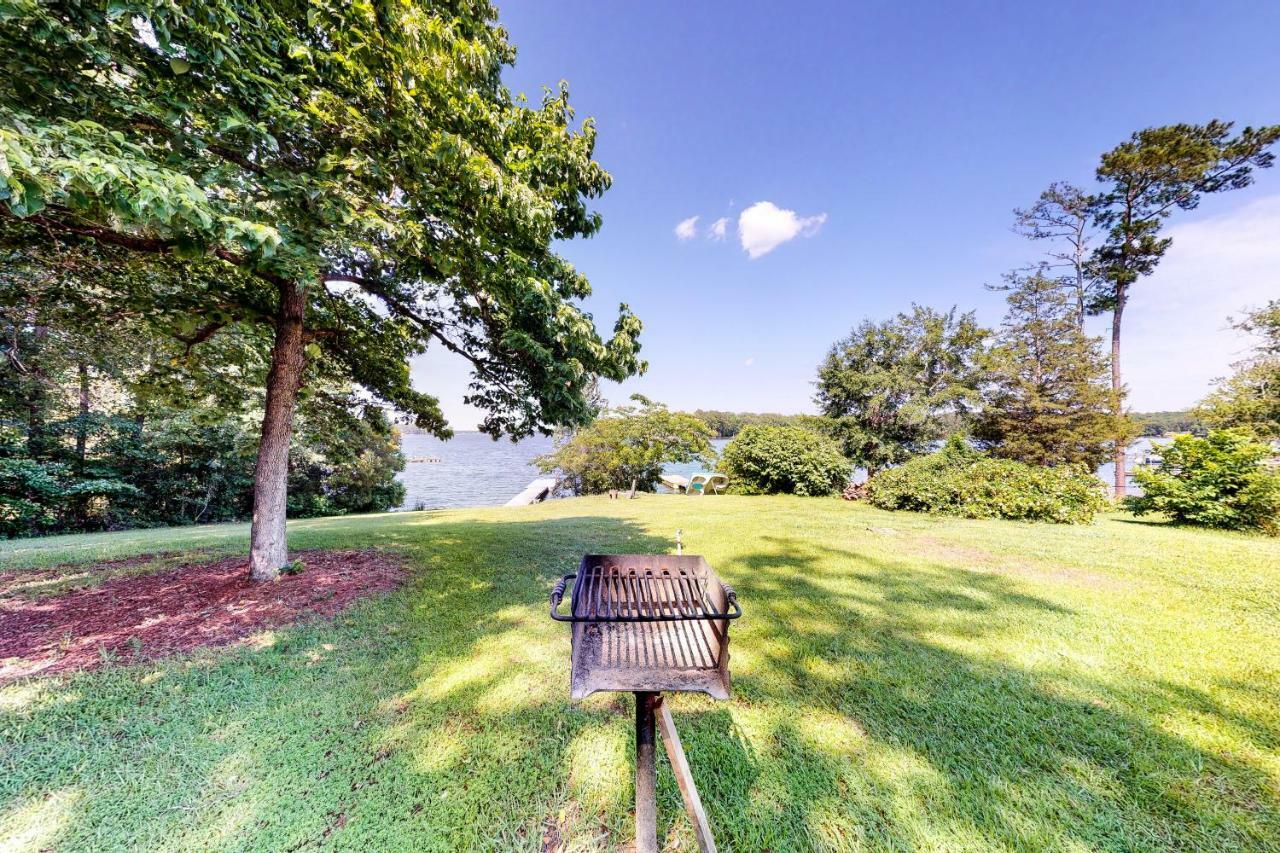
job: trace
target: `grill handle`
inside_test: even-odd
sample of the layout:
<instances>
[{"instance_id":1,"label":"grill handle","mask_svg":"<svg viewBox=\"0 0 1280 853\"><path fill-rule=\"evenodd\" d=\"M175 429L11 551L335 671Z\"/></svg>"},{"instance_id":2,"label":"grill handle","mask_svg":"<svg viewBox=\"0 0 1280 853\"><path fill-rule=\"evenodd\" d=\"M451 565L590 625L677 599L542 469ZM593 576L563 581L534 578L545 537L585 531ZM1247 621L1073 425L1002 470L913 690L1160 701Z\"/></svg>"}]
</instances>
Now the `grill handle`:
<instances>
[{"instance_id":1,"label":"grill handle","mask_svg":"<svg viewBox=\"0 0 1280 853\"><path fill-rule=\"evenodd\" d=\"M742 613L734 588L728 584L722 582L721 585L725 594L727 604L733 608L733 613L727 614L727 618L732 619L740 617Z\"/></svg>"},{"instance_id":2,"label":"grill handle","mask_svg":"<svg viewBox=\"0 0 1280 853\"><path fill-rule=\"evenodd\" d=\"M550 595L550 614L552 618L558 621L564 621L569 622L574 621L572 616L562 616L557 613L558 608L564 597L568 581L572 580L577 577L575 573L565 575L558 580L553 589Z\"/></svg>"}]
</instances>

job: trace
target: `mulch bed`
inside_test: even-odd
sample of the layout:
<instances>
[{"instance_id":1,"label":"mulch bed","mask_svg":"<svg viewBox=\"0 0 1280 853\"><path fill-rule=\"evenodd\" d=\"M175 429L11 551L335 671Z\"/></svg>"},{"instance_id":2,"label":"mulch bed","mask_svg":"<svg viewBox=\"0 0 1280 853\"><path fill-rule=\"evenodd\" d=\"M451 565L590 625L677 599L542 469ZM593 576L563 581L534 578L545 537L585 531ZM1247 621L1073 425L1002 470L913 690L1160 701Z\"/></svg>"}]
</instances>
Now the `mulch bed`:
<instances>
[{"instance_id":1,"label":"mulch bed","mask_svg":"<svg viewBox=\"0 0 1280 853\"><path fill-rule=\"evenodd\" d=\"M0 575L0 683L33 674L49 674L96 668L109 660L151 659L204 647L229 645L261 630L279 627L307 616L333 616L360 598L393 589L405 578L402 566L392 555L372 550L301 552L295 555L306 567L297 575L282 575L278 581L256 584L249 581L247 557L241 556L181 566L158 573L115 578L96 586L34 600L4 594L14 586L15 576Z\"/></svg>"}]
</instances>

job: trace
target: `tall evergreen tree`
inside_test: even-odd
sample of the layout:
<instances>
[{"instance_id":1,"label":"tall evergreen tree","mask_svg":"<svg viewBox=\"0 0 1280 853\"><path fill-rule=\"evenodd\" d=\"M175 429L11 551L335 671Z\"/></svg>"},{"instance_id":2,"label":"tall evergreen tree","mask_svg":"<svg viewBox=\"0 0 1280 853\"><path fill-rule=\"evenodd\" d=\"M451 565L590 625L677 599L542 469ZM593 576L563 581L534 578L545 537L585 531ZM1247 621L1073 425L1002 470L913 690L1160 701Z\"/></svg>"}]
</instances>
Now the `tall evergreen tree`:
<instances>
[{"instance_id":1,"label":"tall evergreen tree","mask_svg":"<svg viewBox=\"0 0 1280 853\"><path fill-rule=\"evenodd\" d=\"M1104 461L1119 429L1111 412L1107 362L1098 339L1087 336L1078 326L1073 294L1057 280L1038 273L1013 279L1007 298L1008 310L995 344L986 356L984 407L975 422L973 435L996 455L1038 465L1082 464L1093 470Z\"/></svg>"},{"instance_id":2,"label":"tall evergreen tree","mask_svg":"<svg viewBox=\"0 0 1280 853\"><path fill-rule=\"evenodd\" d=\"M1116 425L1123 424L1123 384L1121 368L1121 339L1123 318L1132 286L1141 278L1152 273L1172 242L1159 236L1163 223L1174 211L1195 209L1203 195L1247 187L1253 180L1253 169L1271 167L1275 156L1268 150L1280 136L1280 124L1261 128L1245 127L1238 135L1231 135L1232 123L1215 120L1203 125L1181 124L1142 130L1103 156L1095 177L1105 186L1094 199L1095 223L1106 232L1103 241L1094 251L1090 263L1101 281L1090 307L1093 314L1111 313L1111 341L1112 407ZM1124 497L1126 487L1126 443L1118 432L1113 447L1115 497Z\"/></svg>"}]
</instances>

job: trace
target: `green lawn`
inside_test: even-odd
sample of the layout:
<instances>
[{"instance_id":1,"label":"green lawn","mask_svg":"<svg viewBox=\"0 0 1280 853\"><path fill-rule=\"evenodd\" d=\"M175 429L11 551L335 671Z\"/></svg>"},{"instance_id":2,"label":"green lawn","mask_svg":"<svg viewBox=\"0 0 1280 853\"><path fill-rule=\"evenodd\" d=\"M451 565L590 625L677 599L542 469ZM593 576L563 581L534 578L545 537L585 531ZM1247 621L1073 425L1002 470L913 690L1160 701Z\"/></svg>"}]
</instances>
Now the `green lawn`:
<instances>
[{"instance_id":1,"label":"green lawn","mask_svg":"<svg viewBox=\"0 0 1280 853\"><path fill-rule=\"evenodd\" d=\"M403 550L414 572L406 589L329 621L278 631L237 649L0 687L0 848L28 849L539 849L546 836L568 840L570 849L607 848L630 841L631 698L599 694L576 708L568 704L568 629L545 614L548 587L585 552L669 551L675 529L737 589L746 614L732 629L734 697L729 703L679 695L672 706L721 849L1280 849L1280 543L1259 538L1176 529L1117 516L1080 528L953 520L881 512L831 499L647 496L635 501L570 500L529 507L316 520L291 525L292 544L303 548L377 545ZM185 548L242 548L244 525L0 543L0 570ZM672 776L659 767L659 833L672 849L692 849L692 838Z\"/></svg>"}]
</instances>

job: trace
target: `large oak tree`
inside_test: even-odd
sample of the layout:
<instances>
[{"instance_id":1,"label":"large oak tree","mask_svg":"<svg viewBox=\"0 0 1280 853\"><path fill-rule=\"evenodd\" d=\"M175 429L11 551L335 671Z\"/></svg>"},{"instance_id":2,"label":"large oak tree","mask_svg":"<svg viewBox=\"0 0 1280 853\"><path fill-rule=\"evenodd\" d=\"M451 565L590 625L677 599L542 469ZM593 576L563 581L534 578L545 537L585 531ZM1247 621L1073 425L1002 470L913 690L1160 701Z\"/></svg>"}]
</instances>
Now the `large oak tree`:
<instances>
[{"instance_id":1,"label":"large oak tree","mask_svg":"<svg viewBox=\"0 0 1280 853\"><path fill-rule=\"evenodd\" d=\"M846 456L872 473L924 452L972 413L978 405L981 376L981 357L989 331L979 326L972 312L960 314L955 307L945 312L914 304L910 313L901 313L883 322L864 321L831 348L818 368L815 399L823 415L829 418Z\"/></svg>"},{"instance_id":2,"label":"large oak tree","mask_svg":"<svg viewBox=\"0 0 1280 853\"><path fill-rule=\"evenodd\" d=\"M563 86L530 107L502 86L501 72L515 57L491 5L481 0L382 3L269 0L45 2L21 0L0 13L0 216L25 220L34 241L86 240L156 261L155 272L121 278L141 305L180 306L194 347L238 324L264 324L273 338L256 475L250 574L267 580L286 562L285 519L288 451L295 405L308 361L323 360L436 435L450 434L436 399L411 387L407 359L434 344L469 360L474 372L469 401L487 411L485 432L518 436L553 425L584 423L593 411L584 394L598 375L619 380L644 368L638 356L639 321L623 306L607 342L576 302L590 293L587 280L553 250L553 241L594 234L601 222L587 202L607 189L610 176L592 159L596 132L589 120L577 126Z\"/></svg>"}]
</instances>

